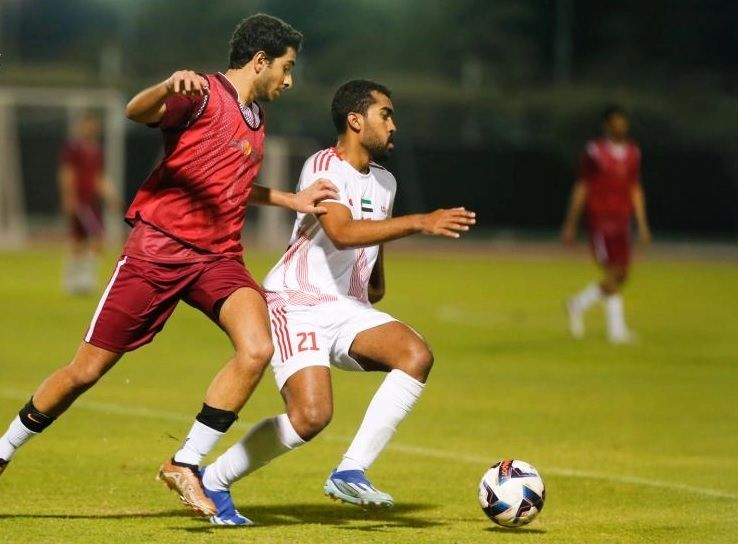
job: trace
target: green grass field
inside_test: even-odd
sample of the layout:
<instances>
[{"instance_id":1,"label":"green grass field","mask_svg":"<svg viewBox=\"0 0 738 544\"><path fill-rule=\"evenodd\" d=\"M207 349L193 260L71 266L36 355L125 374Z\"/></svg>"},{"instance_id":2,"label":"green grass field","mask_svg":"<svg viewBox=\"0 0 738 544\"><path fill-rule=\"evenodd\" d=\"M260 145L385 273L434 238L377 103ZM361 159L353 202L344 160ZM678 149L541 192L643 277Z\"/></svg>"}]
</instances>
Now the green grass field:
<instances>
[{"instance_id":1,"label":"green grass field","mask_svg":"<svg viewBox=\"0 0 738 544\"><path fill-rule=\"evenodd\" d=\"M249 529L218 529L190 515L154 477L159 464L177 448L202 400L206 385L231 352L226 338L201 315L183 304L154 343L128 356L56 424L21 450L0 481L0 542L173 543L178 542L341 543L720 543L737 542L738 514L738 267L737 263L639 262L625 299L631 325L642 337L638 346L614 347L605 343L600 309L590 313L588 337L578 344L567 337L560 301L570 292L582 286L596 270L584 260L515 258L511 255L403 254L390 250L387 257L388 293L381 307L413 325L427 337L435 350L436 364L424 396L369 475L397 499L395 510L373 513L334 503L322 496L322 482L345 448L381 376L334 372L336 415L323 436L236 485L233 492L239 509L259 524ZM70 359L98 299L70 299L60 294L61 251L39 250L28 253L0 253L0 422L2 430L50 370ZM487 520L477 504L477 482L489 464L503 457L516 457L536 464L547 484L547 503L540 517L525 529L499 529ZM281 409L281 402L269 372L221 447L231 444L250 424ZM262 277L276 256L251 254L248 259L255 276ZM109 256L104 266L106 275L115 260Z\"/></svg>"}]
</instances>

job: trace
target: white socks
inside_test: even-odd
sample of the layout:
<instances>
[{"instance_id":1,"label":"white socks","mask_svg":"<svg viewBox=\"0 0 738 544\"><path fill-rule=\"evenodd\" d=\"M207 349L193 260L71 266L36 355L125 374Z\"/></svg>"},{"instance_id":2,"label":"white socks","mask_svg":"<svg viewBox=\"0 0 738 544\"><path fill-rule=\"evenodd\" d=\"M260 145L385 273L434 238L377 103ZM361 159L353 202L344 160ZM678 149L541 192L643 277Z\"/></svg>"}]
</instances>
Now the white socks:
<instances>
[{"instance_id":1,"label":"white socks","mask_svg":"<svg viewBox=\"0 0 738 544\"><path fill-rule=\"evenodd\" d=\"M604 297L604 303L606 318L608 332L608 336L612 339L618 339L626 337L629 333L625 322L623 302L622 297L618 294L613 294Z\"/></svg>"},{"instance_id":2,"label":"white socks","mask_svg":"<svg viewBox=\"0 0 738 544\"><path fill-rule=\"evenodd\" d=\"M571 299L574 310L580 313L583 313L603 298L602 290L598 283L594 282L588 285Z\"/></svg>"},{"instance_id":3,"label":"white socks","mask_svg":"<svg viewBox=\"0 0 738 544\"><path fill-rule=\"evenodd\" d=\"M264 420L252 427L242 440L236 443L224 453L212 464L208 466L203 476L203 484L207 489L215 491L223 491L228 489L233 483L267 464L273 459L292 449L302 445L306 442L295 431L286 414L282 414Z\"/></svg>"},{"instance_id":4,"label":"white socks","mask_svg":"<svg viewBox=\"0 0 738 544\"><path fill-rule=\"evenodd\" d=\"M199 466L202 460L207 454L211 452L219 440L225 433L216 430L196 420L191 429L180 450L178 450L174 456L174 461Z\"/></svg>"},{"instance_id":5,"label":"white socks","mask_svg":"<svg viewBox=\"0 0 738 544\"><path fill-rule=\"evenodd\" d=\"M424 389L424 385L401 370L395 369L389 373L375 394L368 408L363 421L358 431L337 470L359 470L366 471L385 447L393 435L397 427L404 419L412 408Z\"/></svg>"},{"instance_id":6,"label":"white socks","mask_svg":"<svg viewBox=\"0 0 738 544\"><path fill-rule=\"evenodd\" d=\"M39 434L28 429L21 421L19 416L16 416L9 426L5 434L0 439L0 458L8 462L18 448L33 437Z\"/></svg>"},{"instance_id":7,"label":"white socks","mask_svg":"<svg viewBox=\"0 0 738 544\"><path fill-rule=\"evenodd\" d=\"M66 259L64 266L63 288L69 294L85 294L95 290L97 282L98 263L98 259L96 255L90 252L82 255L69 255Z\"/></svg>"},{"instance_id":8,"label":"white socks","mask_svg":"<svg viewBox=\"0 0 738 544\"><path fill-rule=\"evenodd\" d=\"M387 376L373 397L362 423L338 470L366 470L373 462L389 441L399 424L407 415L423 391L425 385L399 370L393 370ZM276 457L306 443L295 431L286 413L264 420L251 428L244 438L229 449L203 472L203 485L211 491L226 491L233 483L267 464ZM176 460L180 462L179 451Z\"/></svg>"}]
</instances>

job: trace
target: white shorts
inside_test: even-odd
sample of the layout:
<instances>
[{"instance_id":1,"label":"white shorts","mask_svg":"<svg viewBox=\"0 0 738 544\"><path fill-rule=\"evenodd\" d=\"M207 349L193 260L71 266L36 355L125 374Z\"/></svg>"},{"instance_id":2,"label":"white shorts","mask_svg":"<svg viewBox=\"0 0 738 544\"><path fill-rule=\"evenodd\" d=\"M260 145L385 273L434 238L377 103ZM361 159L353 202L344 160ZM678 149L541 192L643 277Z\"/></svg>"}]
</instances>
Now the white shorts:
<instances>
[{"instance_id":1,"label":"white shorts","mask_svg":"<svg viewBox=\"0 0 738 544\"><path fill-rule=\"evenodd\" d=\"M278 388L281 390L288 378L303 368L314 366L335 366L344 370L363 370L359 364L348 354L354 339L360 332L397 320L390 315L374 309L371 305L348 299L338 301L311 306L292 306L270 305L269 309L275 353L271 362Z\"/></svg>"}]
</instances>

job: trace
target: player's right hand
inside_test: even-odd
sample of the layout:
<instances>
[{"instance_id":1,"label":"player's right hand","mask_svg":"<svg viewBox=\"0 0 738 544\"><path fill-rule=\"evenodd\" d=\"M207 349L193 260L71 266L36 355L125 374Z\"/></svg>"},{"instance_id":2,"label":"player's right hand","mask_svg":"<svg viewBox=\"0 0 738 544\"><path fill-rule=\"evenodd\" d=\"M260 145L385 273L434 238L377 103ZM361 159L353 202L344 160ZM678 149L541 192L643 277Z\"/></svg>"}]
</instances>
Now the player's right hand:
<instances>
[{"instance_id":1,"label":"player's right hand","mask_svg":"<svg viewBox=\"0 0 738 544\"><path fill-rule=\"evenodd\" d=\"M187 95L203 95L208 93L208 82L204 77L191 70L182 70L173 73L165 82L166 89L170 95L176 94Z\"/></svg>"},{"instance_id":2,"label":"player's right hand","mask_svg":"<svg viewBox=\"0 0 738 544\"><path fill-rule=\"evenodd\" d=\"M461 233L468 231L470 227L476 223L476 216L475 212L469 211L462 207L448 209L440 209L428 214L421 215L421 232L424 234L454 238L459 238Z\"/></svg>"}]
</instances>

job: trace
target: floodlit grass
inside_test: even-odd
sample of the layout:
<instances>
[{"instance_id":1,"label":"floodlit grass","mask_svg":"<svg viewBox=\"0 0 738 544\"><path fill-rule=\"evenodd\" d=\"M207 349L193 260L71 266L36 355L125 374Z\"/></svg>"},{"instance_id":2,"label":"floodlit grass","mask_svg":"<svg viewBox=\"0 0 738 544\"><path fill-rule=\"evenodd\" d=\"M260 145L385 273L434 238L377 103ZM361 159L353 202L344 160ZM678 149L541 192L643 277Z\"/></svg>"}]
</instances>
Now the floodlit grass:
<instances>
[{"instance_id":1,"label":"floodlit grass","mask_svg":"<svg viewBox=\"0 0 738 544\"><path fill-rule=\"evenodd\" d=\"M313 443L274 462L233 488L238 508L259 524L249 529L218 529L190 515L154 477L159 464L176 449L200 405L207 384L232 351L226 338L205 317L183 304L154 343L128 356L41 437L34 439L18 454L0 481L0 542L103 542L416 543L735 543L738 512L738 267L735 263L644 262L637 265L625 299L629 320L642 339L637 346L613 347L605 342L600 309L591 312L587 339L576 343L567 337L560 301L591 278L596 271L583 261L561 258L519 259L510 254L403 254L390 249L387 258L388 295L379 306L409 323L425 335L435 350L436 364L423 398L369 474L378 486L395 495L395 510L367 513L322 497L322 482L344 450L382 376L334 372L336 414L332 425ZM70 299L60 293L61 253L53 249L0 255L0 433L45 375L71 357L97 304L97 298ZM476 484L488 465L503 457L518 457L534 464L546 480L548 497L543 513L532 525L515 531L495 528L477 505ZM219 448L221 452L252 423L281 410L281 401L269 373ZM256 277L263 277L276 256L249 254L248 261ZM109 270L115 262L112 255L105 260Z\"/></svg>"}]
</instances>

